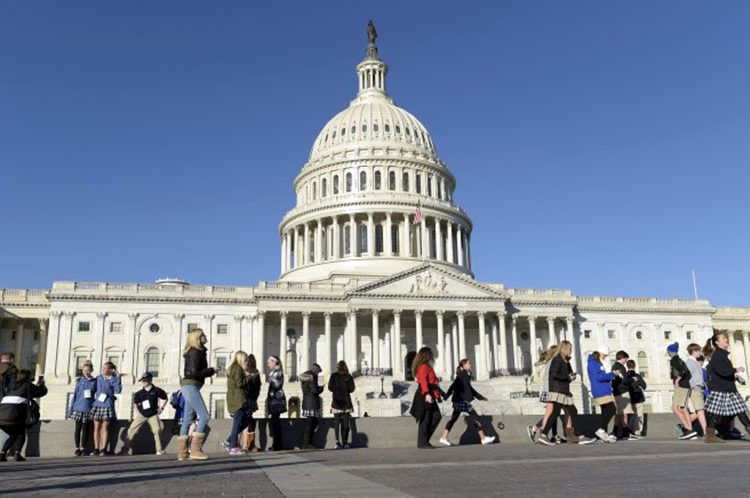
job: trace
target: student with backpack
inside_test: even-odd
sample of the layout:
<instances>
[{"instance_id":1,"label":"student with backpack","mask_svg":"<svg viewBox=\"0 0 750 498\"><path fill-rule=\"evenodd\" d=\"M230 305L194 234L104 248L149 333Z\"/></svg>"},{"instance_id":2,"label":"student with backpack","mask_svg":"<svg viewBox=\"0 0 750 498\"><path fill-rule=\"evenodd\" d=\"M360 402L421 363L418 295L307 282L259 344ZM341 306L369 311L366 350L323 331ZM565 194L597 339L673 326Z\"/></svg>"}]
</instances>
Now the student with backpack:
<instances>
[{"instance_id":1,"label":"student with backpack","mask_svg":"<svg viewBox=\"0 0 750 498\"><path fill-rule=\"evenodd\" d=\"M630 422L630 427L633 434L638 437L642 437L642 433L644 425L644 416L645 392L647 385L642 375L635 370L636 366L636 362L632 359L628 359L626 364L627 370L627 375L630 380L629 388L630 392L630 398L632 405L632 414Z\"/></svg>"},{"instance_id":2,"label":"student with backpack","mask_svg":"<svg viewBox=\"0 0 750 498\"><path fill-rule=\"evenodd\" d=\"M678 430L682 433L677 439L684 440L697 438L697 432L692 429L692 423L687 407L690 394L690 382L691 374L686 364L679 356L679 344L676 342L671 344L667 348L667 352L670 358L670 377L674 386L672 409L678 420Z\"/></svg>"}]
</instances>

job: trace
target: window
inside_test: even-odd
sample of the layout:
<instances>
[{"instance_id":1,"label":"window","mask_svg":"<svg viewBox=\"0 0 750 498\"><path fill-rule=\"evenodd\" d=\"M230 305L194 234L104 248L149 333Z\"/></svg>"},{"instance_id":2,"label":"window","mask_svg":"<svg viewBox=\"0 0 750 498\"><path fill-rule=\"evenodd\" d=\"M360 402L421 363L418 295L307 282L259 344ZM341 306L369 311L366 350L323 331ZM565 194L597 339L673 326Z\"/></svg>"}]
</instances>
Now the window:
<instances>
[{"instance_id":1,"label":"window","mask_svg":"<svg viewBox=\"0 0 750 498\"><path fill-rule=\"evenodd\" d=\"M33 336L33 341L38 342L40 337L40 331L36 330L35 329ZM32 363L37 363L35 362L34 362Z\"/></svg>"},{"instance_id":2,"label":"window","mask_svg":"<svg viewBox=\"0 0 750 498\"><path fill-rule=\"evenodd\" d=\"M442 189L442 182L437 182L437 196L440 200L441 199L443 198Z\"/></svg>"},{"instance_id":3,"label":"window","mask_svg":"<svg viewBox=\"0 0 750 498\"><path fill-rule=\"evenodd\" d=\"M346 173L346 188L345 186L346 192L351 192L352 190L352 173L348 172L350 173Z\"/></svg>"},{"instance_id":4,"label":"window","mask_svg":"<svg viewBox=\"0 0 750 498\"><path fill-rule=\"evenodd\" d=\"M365 171L361 171L359 175L359 190L363 192L366 188L367 184L367 175Z\"/></svg>"},{"instance_id":5,"label":"window","mask_svg":"<svg viewBox=\"0 0 750 498\"><path fill-rule=\"evenodd\" d=\"M224 335L228 333L228 324L217 324L217 334L219 334Z\"/></svg>"},{"instance_id":6,"label":"window","mask_svg":"<svg viewBox=\"0 0 750 498\"><path fill-rule=\"evenodd\" d=\"M394 254L399 254L399 229L398 225L391 225L391 249Z\"/></svg>"},{"instance_id":7,"label":"window","mask_svg":"<svg viewBox=\"0 0 750 498\"><path fill-rule=\"evenodd\" d=\"M664 336L665 340L670 340L671 338L671 331L664 331Z\"/></svg>"},{"instance_id":8,"label":"window","mask_svg":"<svg viewBox=\"0 0 750 498\"><path fill-rule=\"evenodd\" d=\"M359 248L363 253L367 250L368 246L368 240L367 225L359 225Z\"/></svg>"},{"instance_id":9,"label":"window","mask_svg":"<svg viewBox=\"0 0 750 498\"><path fill-rule=\"evenodd\" d=\"M111 322L110 325L110 333L121 333L122 331L122 322Z\"/></svg>"},{"instance_id":10,"label":"window","mask_svg":"<svg viewBox=\"0 0 750 498\"><path fill-rule=\"evenodd\" d=\"M14 331L11 332L11 340L15 341L16 339L17 333L18 332L14 330Z\"/></svg>"},{"instance_id":11,"label":"window","mask_svg":"<svg viewBox=\"0 0 750 498\"><path fill-rule=\"evenodd\" d=\"M409 174L405 171L402 176L402 189L405 193L409 191Z\"/></svg>"},{"instance_id":12,"label":"window","mask_svg":"<svg viewBox=\"0 0 750 498\"><path fill-rule=\"evenodd\" d=\"M351 231L350 226L349 224L345 224L344 229L344 254L348 255L351 254Z\"/></svg>"},{"instance_id":13,"label":"window","mask_svg":"<svg viewBox=\"0 0 750 498\"><path fill-rule=\"evenodd\" d=\"M352 125L351 128L351 134L355 134L356 132L356 125Z\"/></svg>"},{"instance_id":14,"label":"window","mask_svg":"<svg viewBox=\"0 0 750 498\"><path fill-rule=\"evenodd\" d=\"M394 171L390 171L392 172L389 172L389 190L394 191L396 190L396 174Z\"/></svg>"},{"instance_id":15,"label":"window","mask_svg":"<svg viewBox=\"0 0 750 498\"><path fill-rule=\"evenodd\" d=\"M149 331L153 333L158 333L160 330L160 326L156 323L152 323L149 327Z\"/></svg>"},{"instance_id":16,"label":"window","mask_svg":"<svg viewBox=\"0 0 750 498\"><path fill-rule=\"evenodd\" d=\"M421 174L417 173L415 176L415 185L416 193L420 194L422 190L421 187Z\"/></svg>"},{"instance_id":17,"label":"window","mask_svg":"<svg viewBox=\"0 0 750 498\"><path fill-rule=\"evenodd\" d=\"M90 322L86 321L82 321L78 323L78 331L81 332L89 332L90 330Z\"/></svg>"},{"instance_id":18,"label":"window","mask_svg":"<svg viewBox=\"0 0 750 498\"><path fill-rule=\"evenodd\" d=\"M584 330L584 338L586 339L590 339L591 335L591 330Z\"/></svg>"},{"instance_id":19,"label":"window","mask_svg":"<svg viewBox=\"0 0 750 498\"><path fill-rule=\"evenodd\" d=\"M686 339L688 340L692 340L693 336L693 332L691 331L687 331L686 334Z\"/></svg>"},{"instance_id":20,"label":"window","mask_svg":"<svg viewBox=\"0 0 750 498\"><path fill-rule=\"evenodd\" d=\"M326 197L327 195L327 180L325 177L321 182L321 197Z\"/></svg>"},{"instance_id":21,"label":"window","mask_svg":"<svg viewBox=\"0 0 750 498\"><path fill-rule=\"evenodd\" d=\"M645 352L642 351L637 354L637 368L641 375L645 378L649 376L648 360L647 356Z\"/></svg>"},{"instance_id":22,"label":"window","mask_svg":"<svg viewBox=\"0 0 750 498\"><path fill-rule=\"evenodd\" d=\"M199 328L197 323L188 323L187 326L187 332L189 333L198 328Z\"/></svg>"},{"instance_id":23,"label":"window","mask_svg":"<svg viewBox=\"0 0 750 498\"><path fill-rule=\"evenodd\" d=\"M433 178L432 175L428 175L427 180L427 194L428 196L432 196L432 182Z\"/></svg>"},{"instance_id":24,"label":"window","mask_svg":"<svg viewBox=\"0 0 750 498\"><path fill-rule=\"evenodd\" d=\"M395 132L400 135L401 131L400 126L397 124L395 127Z\"/></svg>"},{"instance_id":25,"label":"window","mask_svg":"<svg viewBox=\"0 0 750 498\"><path fill-rule=\"evenodd\" d=\"M342 127L341 131L341 135L342 137L345 136L346 129L344 128L346 127Z\"/></svg>"},{"instance_id":26,"label":"window","mask_svg":"<svg viewBox=\"0 0 750 498\"><path fill-rule=\"evenodd\" d=\"M378 223L375 227L375 253L383 253L384 249L383 248L384 243L383 240L383 225Z\"/></svg>"},{"instance_id":27,"label":"window","mask_svg":"<svg viewBox=\"0 0 750 498\"><path fill-rule=\"evenodd\" d=\"M411 128L405 127L405 132L407 136L411 136L410 129Z\"/></svg>"},{"instance_id":28,"label":"window","mask_svg":"<svg viewBox=\"0 0 750 498\"><path fill-rule=\"evenodd\" d=\"M151 373L155 377L159 377L161 358L161 354L160 350L156 347L151 346L147 349L145 353L145 371Z\"/></svg>"},{"instance_id":29,"label":"window","mask_svg":"<svg viewBox=\"0 0 750 498\"><path fill-rule=\"evenodd\" d=\"M335 130L332 135L332 139L335 139L336 137L337 132Z\"/></svg>"},{"instance_id":30,"label":"window","mask_svg":"<svg viewBox=\"0 0 750 498\"><path fill-rule=\"evenodd\" d=\"M225 399L221 398L222 399L214 399L214 410L213 419L221 419L226 418L226 412L225 408L226 406Z\"/></svg>"},{"instance_id":31,"label":"window","mask_svg":"<svg viewBox=\"0 0 750 498\"><path fill-rule=\"evenodd\" d=\"M382 179L382 175L380 171L376 171L374 174L374 186L375 190L380 190L381 188Z\"/></svg>"},{"instance_id":32,"label":"window","mask_svg":"<svg viewBox=\"0 0 750 498\"><path fill-rule=\"evenodd\" d=\"M217 354L215 363L216 367L221 369L217 376L218 377L226 377L227 357L225 354Z\"/></svg>"},{"instance_id":33,"label":"window","mask_svg":"<svg viewBox=\"0 0 750 498\"><path fill-rule=\"evenodd\" d=\"M325 143L327 143L328 139L328 134L326 134L324 140Z\"/></svg>"},{"instance_id":34,"label":"window","mask_svg":"<svg viewBox=\"0 0 750 498\"><path fill-rule=\"evenodd\" d=\"M120 356L118 355L107 355L106 357L106 361L111 363L115 366L116 370L117 368L120 364Z\"/></svg>"},{"instance_id":35,"label":"window","mask_svg":"<svg viewBox=\"0 0 750 498\"><path fill-rule=\"evenodd\" d=\"M338 195L339 193L339 179L338 175L334 175L333 180L333 193L334 195Z\"/></svg>"},{"instance_id":36,"label":"window","mask_svg":"<svg viewBox=\"0 0 750 498\"><path fill-rule=\"evenodd\" d=\"M642 331L637 331L636 333L636 337L639 341L640 340L643 338L643 334Z\"/></svg>"},{"instance_id":37,"label":"window","mask_svg":"<svg viewBox=\"0 0 750 498\"><path fill-rule=\"evenodd\" d=\"M312 184L312 199L315 200L317 196L317 184L318 183L314 182Z\"/></svg>"},{"instance_id":38,"label":"window","mask_svg":"<svg viewBox=\"0 0 750 498\"><path fill-rule=\"evenodd\" d=\"M361 130L362 128L362 133L366 133L367 131L367 124L363 124Z\"/></svg>"},{"instance_id":39,"label":"window","mask_svg":"<svg viewBox=\"0 0 750 498\"><path fill-rule=\"evenodd\" d=\"M388 133L390 132L390 125L387 123L385 123L384 128L385 132Z\"/></svg>"},{"instance_id":40,"label":"window","mask_svg":"<svg viewBox=\"0 0 750 498\"><path fill-rule=\"evenodd\" d=\"M615 339L615 330L608 330L607 335L608 333L608 339L612 340Z\"/></svg>"},{"instance_id":41,"label":"window","mask_svg":"<svg viewBox=\"0 0 750 498\"><path fill-rule=\"evenodd\" d=\"M377 133L379 130L379 128L378 123L374 123L373 126L373 131Z\"/></svg>"}]
</instances>

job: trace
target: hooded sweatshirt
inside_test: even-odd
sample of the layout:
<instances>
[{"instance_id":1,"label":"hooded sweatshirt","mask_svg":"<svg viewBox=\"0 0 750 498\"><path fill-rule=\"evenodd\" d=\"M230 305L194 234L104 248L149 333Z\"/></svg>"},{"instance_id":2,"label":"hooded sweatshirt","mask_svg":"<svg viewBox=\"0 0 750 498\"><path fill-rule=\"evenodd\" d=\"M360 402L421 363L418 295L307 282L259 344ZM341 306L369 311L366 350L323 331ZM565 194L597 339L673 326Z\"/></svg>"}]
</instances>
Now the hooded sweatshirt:
<instances>
[{"instance_id":1,"label":"hooded sweatshirt","mask_svg":"<svg viewBox=\"0 0 750 498\"><path fill-rule=\"evenodd\" d=\"M597 360L592 354L588 356L587 368L587 372L591 386L591 391L594 398L599 398L613 395L611 382L614 378L614 374L610 372L606 372L604 365Z\"/></svg>"}]
</instances>

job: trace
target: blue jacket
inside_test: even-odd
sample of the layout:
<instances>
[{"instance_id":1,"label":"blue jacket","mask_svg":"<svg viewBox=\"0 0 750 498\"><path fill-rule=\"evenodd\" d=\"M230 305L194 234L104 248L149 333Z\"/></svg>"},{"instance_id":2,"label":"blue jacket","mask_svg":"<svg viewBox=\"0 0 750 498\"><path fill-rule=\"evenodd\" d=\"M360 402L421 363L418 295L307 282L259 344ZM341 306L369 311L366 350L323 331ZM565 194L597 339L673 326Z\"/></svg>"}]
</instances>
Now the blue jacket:
<instances>
[{"instance_id":1,"label":"blue jacket","mask_svg":"<svg viewBox=\"0 0 750 498\"><path fill-rule=\"evenodd\" d=\"M100 374L96 379L96 396L92 407L107 407L114 410L114 401L117 399L115 395L121 393L122 389L121 380L118 376L114 375L109 379L105 379L103 375Z\"/></svg>"},{"instance_id":2,"label":"blue jacket","mask_svg":"<svg viewBox=\"0 0 750 498\"><path fill-rule=\"evenodd\" d=\"M70 409L69 416L74 412L87 413L91 411L94 401L96 398L97 378L94 377L86 378L82 376L78 378L74 390L72 404ZM86 399L85 394L86 389L90 391L90 397Z\"/></svg>"},{"instance_id":3,"label":"blue jacket","mask_svg":"<svg viewBox=\"0 0 750 498\"><path fill-rule=\"evenodd\" d=\"M599 398L613 395L611 382L614 377L614 374L606 371L604 367L592 354L588 356L587 372L591 386L591 391L594 398Z\"/></svg>"}]
</instances>

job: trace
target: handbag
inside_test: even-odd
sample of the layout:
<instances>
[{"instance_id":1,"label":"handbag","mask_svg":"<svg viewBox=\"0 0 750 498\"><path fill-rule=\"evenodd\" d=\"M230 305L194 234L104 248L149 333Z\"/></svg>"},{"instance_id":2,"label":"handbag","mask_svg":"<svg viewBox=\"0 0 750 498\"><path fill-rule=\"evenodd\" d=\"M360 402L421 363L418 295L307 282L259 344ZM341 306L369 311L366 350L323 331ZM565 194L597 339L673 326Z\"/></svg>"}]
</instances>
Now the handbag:
<instances>
[{"instance_id":1,"label":"handbag","mask_svg":"<svg viewBox=\"0 0 750 498\"><path fill-rule=\"evenodd\" d=\"M31 383L30 380L27 389L27 398L28 402L26 418L25 423L25 428L30 428L39 423L40 419L40 409L39 405L36 401L31 398Z\"/></svg>"}]
</instances>

